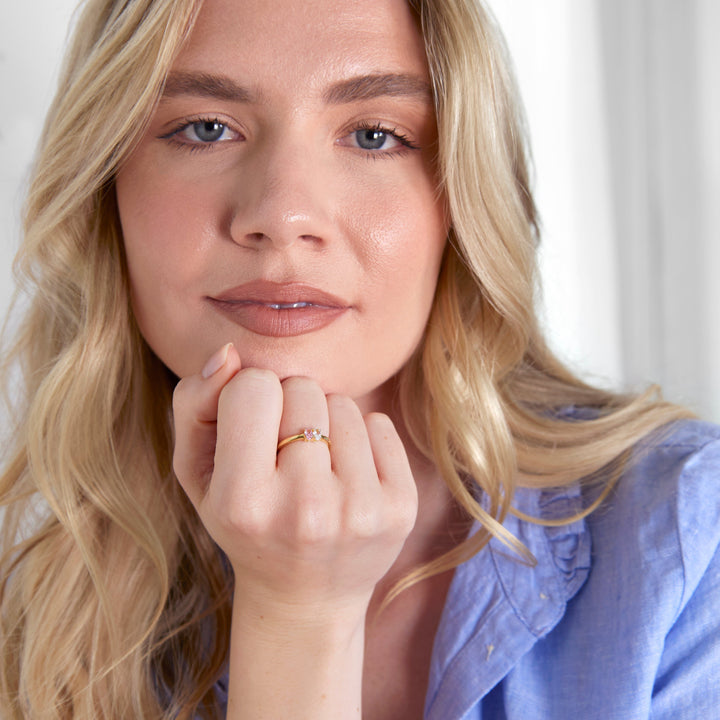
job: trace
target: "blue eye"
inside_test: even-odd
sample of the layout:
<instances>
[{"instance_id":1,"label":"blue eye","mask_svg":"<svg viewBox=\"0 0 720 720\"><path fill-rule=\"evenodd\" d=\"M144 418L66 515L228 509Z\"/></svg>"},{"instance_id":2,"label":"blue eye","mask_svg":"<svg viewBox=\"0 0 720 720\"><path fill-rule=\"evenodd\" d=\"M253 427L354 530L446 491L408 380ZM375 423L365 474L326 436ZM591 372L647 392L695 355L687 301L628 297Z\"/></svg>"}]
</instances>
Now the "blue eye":
<instances>
[{"instance_id":1,"label":"blue eye","mask_svg":"<svg viewBox=\"0 0 720 720\"><path fill-rule=\"evenodd\" d=\"M339 144L357 149L365 152L368 156L377 158L389 156L402 155L404 150L411 149L418 149L417 145L395 127L381 123L368 124L362 123L351 132L339 140Z\"/></svg>"},{"instance_id":2,"label":"blue eye","mask_svg":"<svg viewBox=\"0 0 720 720\"><path fill-rule=\"evenodd\" d=\"M203 142L215 142L221 139L226 130L226 126L216 120L210 121L199 121L194 123L186 128L185 132L191 129L197 139Z\"/></svg>"},{"instance_id":3,"label":"blue eye","mask_svg":"<svg viewBox=\"0 0 720 720\"><path fill-rule=\"evenodd\" d=\"M186 122L169 133L160 137L179 145L188 146L192 149L212 148L216 144L236 140L241 137L240 133L231 129L228 125L216 119L199 119Z\"/></svg>"},{"instance_id":4,"label":"blue eye","mask_svg":"<svg viewBox=\"0 0 720 720\"><path fill-rule=\"evenodd\" d=\"M359 147L366 150L373 150L388 149L385 144L389 142L390 146L393 147L399 144L398 140L391 135L381 130L373 128L359 129L354 133L356 142Z\"/></svg>"},{"instance_id":5,"label":"blue eye","mask_svg":"<svg viewBox=\"0 0 720 720\"><path fill-rule=\"evenodd\" d=\"M201 120L190 123L181 128L176 134L186 142L207 143L212 143L225 141L234 139L235 135L227 126L216 119L211 120Z\"/></svg>"}]
</instances>

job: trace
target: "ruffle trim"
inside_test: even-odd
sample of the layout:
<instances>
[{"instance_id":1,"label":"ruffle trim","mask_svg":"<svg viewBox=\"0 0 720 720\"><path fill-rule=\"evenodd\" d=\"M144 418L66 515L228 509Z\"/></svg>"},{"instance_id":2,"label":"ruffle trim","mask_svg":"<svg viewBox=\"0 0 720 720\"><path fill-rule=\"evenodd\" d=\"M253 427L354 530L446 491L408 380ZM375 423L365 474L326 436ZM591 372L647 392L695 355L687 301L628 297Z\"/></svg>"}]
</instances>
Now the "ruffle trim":
<instances>
[{"instance_id":1,"label":"ruffle trim","mask_svg":"<svg viewBox=\"0 0 720 720\"><path fill-rule=\"evenodd\" d=\"M496 539L492 540L489 547L496 573L506 599L514 613L534 636L543 637L560 621L565 612L567 603L579 590L588 578L591 561L591 536L584 520L577 520L559 527L551 527L509 516L504 525L534 556L537 564L533 567L525 566ZM540 520L555 520L574 516L583 509L583 501L580 486L575 485L555 490L542 491L522 488L516 492L513 506L524 514Z\"/></svg>"},{"instance_id":2,"label":"ruffle trim","mask_svg":"<svg viewBox=\"0 0 720 720\"><path fill-rule=\"evenodd\" d=\"M566 601L574 596L587 579L591 564L591 537L584 518L560 527L543 526L553 562L566 591L565 596ZM544 491L540 493L538 500L539 517L545 520L567 518L582 512L584 505L580 487L576 485L557 491Z\"/></svg>"}]
</instances>

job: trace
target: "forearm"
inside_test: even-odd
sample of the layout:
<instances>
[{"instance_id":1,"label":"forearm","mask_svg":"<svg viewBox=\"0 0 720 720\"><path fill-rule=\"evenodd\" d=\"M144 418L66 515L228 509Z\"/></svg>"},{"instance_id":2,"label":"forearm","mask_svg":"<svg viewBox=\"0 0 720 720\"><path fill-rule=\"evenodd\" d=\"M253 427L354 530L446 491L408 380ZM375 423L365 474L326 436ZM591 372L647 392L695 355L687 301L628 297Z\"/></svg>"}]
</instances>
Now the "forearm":
<instances>
[{"instance_id":1,"label":"forearm","mask_svg":"<svg viewBox=\"0 0 720 720\"><path fill-rule=\"evenodd\" d=\"M322 613L306 613L302 616L254 611L236 604L234 608L230 660L228 720L276 720L281 717L290 720L339 720L361 718L362 671L364 646L364 618L356 613L347 616L321 617Z\"/></svg>"}]
</instances>

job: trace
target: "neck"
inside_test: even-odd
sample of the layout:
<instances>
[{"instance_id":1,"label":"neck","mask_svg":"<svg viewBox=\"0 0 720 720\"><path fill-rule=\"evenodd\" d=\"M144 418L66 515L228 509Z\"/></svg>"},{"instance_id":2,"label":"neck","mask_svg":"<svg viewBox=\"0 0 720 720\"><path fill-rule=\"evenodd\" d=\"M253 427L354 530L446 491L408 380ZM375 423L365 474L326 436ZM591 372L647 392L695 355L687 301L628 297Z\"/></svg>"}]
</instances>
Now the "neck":
<instances>
[{"instance_id":1,"label":"neck","mask_svg":"<svg viewBox=\"0 0 720 720\"><path fill-rule=\"evenodd\" d=\"M469 526L466 515L459 509L434 462L423 454L412 441L399 409L395 381L391 380L357 402L363 413L382 412L388 415L393 421L406 450L418 493L418 513L415 525L396 561L377 587L372 605L379 605L392 587L410 572L420 566L437 558L465 539Z\"/></svg>"}]
</instances>

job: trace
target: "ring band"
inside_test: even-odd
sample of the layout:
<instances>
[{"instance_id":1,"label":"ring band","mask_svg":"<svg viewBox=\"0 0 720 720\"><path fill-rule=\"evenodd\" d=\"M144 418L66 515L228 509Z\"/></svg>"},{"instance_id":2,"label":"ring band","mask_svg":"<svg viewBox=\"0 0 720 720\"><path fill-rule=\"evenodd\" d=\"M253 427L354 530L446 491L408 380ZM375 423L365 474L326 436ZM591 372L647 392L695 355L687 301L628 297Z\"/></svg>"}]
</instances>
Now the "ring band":
<instances>
[{"instance_id":1,"label":"ring band","mask_svg":"<svg viewBox=\"0 0 720 720\"><path fill-rule=\"evenodd\" d=\"M308 428L299 433L286 438L279 442L277 446L277 451L278 451L290 443L301 440L305 442L325 442L329 448L332 445L328 436L322 434L320 430L316 428Z\"/></svg>"}]
</instances>

